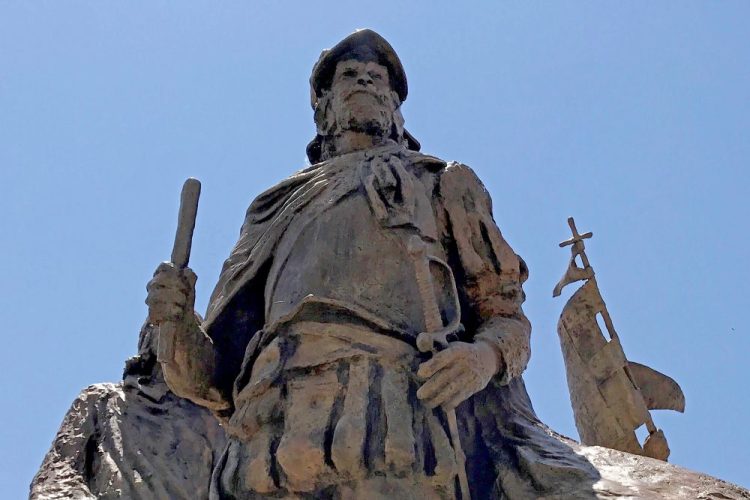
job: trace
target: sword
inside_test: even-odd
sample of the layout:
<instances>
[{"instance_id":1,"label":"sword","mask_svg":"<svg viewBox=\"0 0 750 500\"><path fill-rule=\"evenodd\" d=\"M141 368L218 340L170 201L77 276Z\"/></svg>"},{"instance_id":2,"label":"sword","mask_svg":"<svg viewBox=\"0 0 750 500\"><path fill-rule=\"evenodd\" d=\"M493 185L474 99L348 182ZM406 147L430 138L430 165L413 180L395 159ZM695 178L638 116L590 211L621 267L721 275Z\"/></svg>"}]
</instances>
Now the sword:
<instances>
[{"instance_id":1,"label":"sword","mask_svg":"<svg viewBox=\"0 0 750 500\"><path fill-rule=\"evenodd\" d=\"M420 351L436 353L449 345L448 336L456 333L461 329L459 313L448 326L444 326L434 289L430 266L433 262L447 269L452 289L452 295L456 302L456 311L460 311L455 281L452 273L447 263L435 257L428 255L425 242L417 235L412 235L407 244L407 249L414 262L416 271L416 281L423 306L426 331L419 334L417 338L417 346ZM454 452L462 500L471 500L466 467L466 458L461 445L455 409L444 409L448 424L451 442Z\"/></svg>"},{"instance_id":2,"label":"sword","mask_svg":"<svg viewBox=\"0 0 750 500\"><path fill-rule=\"evenodd\" d=\"M201 182L194 178L188 178L184 183L182 189L177 228L171 256L171 262L177 269L183 269L187 267L191 251L193 233L194 231L201 188ZM174 339L177 327L174 321L166 321L159 324L159 338L157 350L157 361L171 363L174 357Z\"/></svg>"}]
</instances>

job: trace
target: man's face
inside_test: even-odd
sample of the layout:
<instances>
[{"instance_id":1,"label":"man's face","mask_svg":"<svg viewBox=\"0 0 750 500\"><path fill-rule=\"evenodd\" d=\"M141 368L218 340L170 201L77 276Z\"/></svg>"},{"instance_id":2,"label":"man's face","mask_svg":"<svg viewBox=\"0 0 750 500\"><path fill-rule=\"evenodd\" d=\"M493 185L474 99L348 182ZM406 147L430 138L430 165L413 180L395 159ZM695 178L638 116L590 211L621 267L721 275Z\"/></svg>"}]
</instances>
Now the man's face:
<instances>
[{"instance_id":1,"label":"man's face","mask_svg":"<svg viewBox=\"0 0 750 500\"><path fill-rule=\"evenodd\" d=\"M337 64L331 85L332 99L332 108L339 130L351 130L376 135L389 135L392 123L392 116L395 109L387 68L375 62L362 62L351 59L341 61Z\"/></svg>"}]
</instances>

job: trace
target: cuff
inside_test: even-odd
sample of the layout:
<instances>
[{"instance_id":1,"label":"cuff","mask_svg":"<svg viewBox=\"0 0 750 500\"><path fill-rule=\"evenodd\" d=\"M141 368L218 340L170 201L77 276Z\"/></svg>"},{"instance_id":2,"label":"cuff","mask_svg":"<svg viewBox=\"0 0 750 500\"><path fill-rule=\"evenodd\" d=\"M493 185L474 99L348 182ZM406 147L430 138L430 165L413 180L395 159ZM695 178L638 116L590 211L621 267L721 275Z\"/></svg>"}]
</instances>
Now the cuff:
<instances>
[{"instance_id":1,"label":"cuff","mask_svg":"<svg viewBox=\"0 0 750 500\"><path fill-rule=\"evenodd\" d=\"M522 320L511 318L496 317L482 325L474 338L488 343L494 348L499 357L499 368L498 375L500 385L507 385L512 379L521 375L526 368L530 357L530 348L529 344L530 326L527 320Z\"/></svg>"}]
</instances>

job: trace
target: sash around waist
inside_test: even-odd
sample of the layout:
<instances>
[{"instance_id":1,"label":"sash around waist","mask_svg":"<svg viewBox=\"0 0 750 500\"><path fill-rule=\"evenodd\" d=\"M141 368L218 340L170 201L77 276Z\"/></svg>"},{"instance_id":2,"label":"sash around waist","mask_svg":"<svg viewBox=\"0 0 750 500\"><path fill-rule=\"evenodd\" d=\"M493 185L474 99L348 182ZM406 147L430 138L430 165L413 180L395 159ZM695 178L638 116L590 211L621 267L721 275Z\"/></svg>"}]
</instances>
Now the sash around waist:
<instances>
[{"instance_id":1,"label":"sash around waist","mask_svg":"<svg viewBox=\"0 0 750 500\"><path fill-rule=\"evenodd\" d=\"M414 347L400 340L358 325L309 321L288 324L281 335L277 336L263 348L254 361L249 382L238 394L238 399L245 399L262 386L268 386L283 370L305 369L330 364L344 359L365 357L375 359L382 365L397 365L410 371L416 371L419 353Z\"/></svg>"}]
</instances>

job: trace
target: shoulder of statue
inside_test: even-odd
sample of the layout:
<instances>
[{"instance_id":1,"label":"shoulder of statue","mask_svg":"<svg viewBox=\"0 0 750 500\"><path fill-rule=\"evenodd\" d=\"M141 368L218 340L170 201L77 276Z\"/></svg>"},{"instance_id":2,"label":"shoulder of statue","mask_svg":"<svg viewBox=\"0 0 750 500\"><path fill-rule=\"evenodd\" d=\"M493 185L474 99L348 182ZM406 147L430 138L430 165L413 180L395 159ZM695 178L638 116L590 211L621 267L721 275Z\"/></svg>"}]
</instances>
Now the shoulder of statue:
<instances>
[{"instance_id":1,"label":"shoulder of statue","mask_svg":"<svg viewBox=\"0 0 750 500\"><path fill-rule=\"evenodd\" d=\"M491 203L489 194L485 187L473 169L466 165L455 161L446 162L445 166L440 173L440 195L445 199L452 199L457 200L462 199L471 198L480 203L486 204L491 211Z\"/></svg>"},{"instance_id":2,"label":"shoulder of statue","mask_svg":"<svg viewBox=\"0 0 750 500\"><path fill-rule=\"evenodd\" d=\"M301 185L330 169L333 163L330 159L315 164L307 166L295 172L286 178L265 190L254 198L249 207L246 214L246 219L254 220L255 216L269 211L273 212L277 208L279 203L282 202L296 190Z\"/></svg>"},{"instance_id":3,"label":"shoulder of statue","mask_svg":"<svg viewBox=\"0 0 750 500\"><path fill-rule=\"evenodd\" d=\"M402 154L402 158L407 160L412 166L418 165L434 173L436 185L442 202L447 205L464 200L473 199L474 203L486 208L487 212L491 213L491 199L486 188L473 169L462 163L455 161L447 161L434 156L414 151L407 151Z\"/></svg>"},{"instance_id":4,"label":"shoulder of statue","mask_svg":"<svg viewBox=\"0 0 750 500\"><path fill-rule=\"evenodd\" d=\"M412 165L419 165L430 171L440 173L446 168L449 163L446 161L434 156L411 150L405 150L399 154L402 158L407 160Z\"/></svg>"}]
</instances>

